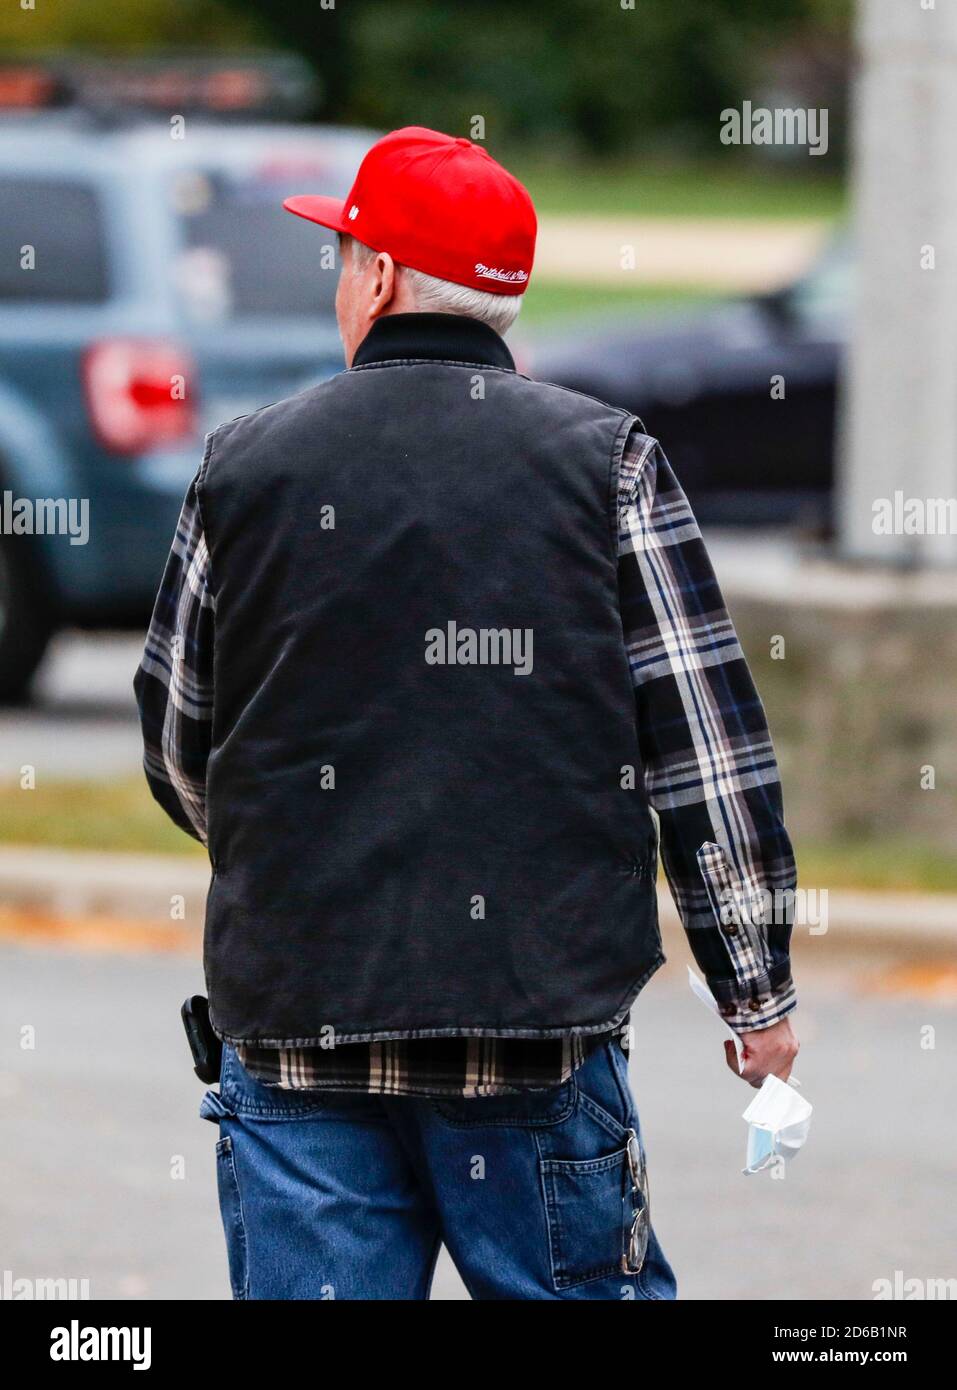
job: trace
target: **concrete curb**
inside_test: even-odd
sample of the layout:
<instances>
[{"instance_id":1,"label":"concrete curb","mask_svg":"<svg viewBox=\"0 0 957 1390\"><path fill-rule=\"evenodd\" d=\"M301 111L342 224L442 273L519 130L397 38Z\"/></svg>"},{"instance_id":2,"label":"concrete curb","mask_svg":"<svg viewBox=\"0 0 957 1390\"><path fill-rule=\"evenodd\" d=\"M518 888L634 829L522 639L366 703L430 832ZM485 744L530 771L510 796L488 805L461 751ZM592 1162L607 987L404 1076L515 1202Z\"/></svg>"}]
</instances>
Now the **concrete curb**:
<instances>
[{"instance_id":1,"label":"concrete curb","mask_svg":"<svg viewBox=\"0 0 957 1390\"><path fill-rule=\"evenodd\" d=\"M851 890L827 890L827 906L816 908L813 922L804 922L798 914L793 931L795 938L826 941L830 943L897 942L923 948L935 946L953 951L957 946L957 895L943 895L867 892ZM669 893L659 887L659 913L664 931L680 931L680 923Z\"/></svg>"},{"instance_id":2,"label":"concrete curb","mask_svg":"<svg viewBox=\"0 0 957 1390\"><path fill-rule=\"evenodd\" d=\"M166 925L202 927L210 872L208 862L200 857L102 853L16 846L0 846L0 906L62 917L107 917L153 924L160 929Z\"/></svg>"},{"instance_id":3,"label":"concrete curb","mask_svg":"<svg viewBox=\"0 0 957 1390\"><path fill-rule=\"evenodd\" d=\"M0 850L0 906L64 917L100 917L148 923L160 930L165 926L202 930L210 867L202 857L102 853L4 845ZM852 939L906 940L916 945L952 948L957 944L957 896L881 893L834 890L828 892L825 937L835 940ZM678 930L677 916L667 890L659 890L659 910L664 931ZM810 935L809 926L797 926L794 931Z\"/></svg>"}]
</instances>

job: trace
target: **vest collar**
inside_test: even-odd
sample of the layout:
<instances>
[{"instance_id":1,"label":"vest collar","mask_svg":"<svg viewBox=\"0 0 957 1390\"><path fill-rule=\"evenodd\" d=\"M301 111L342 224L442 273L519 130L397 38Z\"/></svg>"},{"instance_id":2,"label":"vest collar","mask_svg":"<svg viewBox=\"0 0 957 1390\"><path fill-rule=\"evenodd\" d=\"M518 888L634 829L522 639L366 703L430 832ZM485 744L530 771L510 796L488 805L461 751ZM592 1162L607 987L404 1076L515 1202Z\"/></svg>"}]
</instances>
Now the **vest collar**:
<instances>
[{"instance_id":1,"label":"vest collar","mask_svg":"<svg viewBox=\"0 0 957 1390\"><path fill-rule=\"evenodd\" d=\"M514 371L515 365L511 353L501 337L485 324L473 318L452 314L428 313L405 313L385 316L376 320L355 354L353 368L398 359L422 359L448 361L491 366Z\"/></svg>"}]
</instances>

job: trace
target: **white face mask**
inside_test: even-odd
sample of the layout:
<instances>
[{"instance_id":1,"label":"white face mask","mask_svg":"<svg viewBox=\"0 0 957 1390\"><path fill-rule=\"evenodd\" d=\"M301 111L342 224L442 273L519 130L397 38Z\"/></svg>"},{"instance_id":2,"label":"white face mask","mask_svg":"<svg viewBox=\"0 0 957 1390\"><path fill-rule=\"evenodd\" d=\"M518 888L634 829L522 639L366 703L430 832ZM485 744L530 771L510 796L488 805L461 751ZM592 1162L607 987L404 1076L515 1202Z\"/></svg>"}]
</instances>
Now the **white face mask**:
<instances>
[{"instance_id":1,"label":"white face mask","mask_svg":"<svg viewBox=\"0 0 957 1390\"><path fill-rule=\"evenodd\" d=\"M770 1166L777 1158L787 1162L803 1146L809 1131L812 1106L793 1088L799 1084L793 1075L789 1084L770 1074L742 1116L749 1123L745 1173L752 1174ZM739 1069L742 1065L743 1043L721 1016L717 1003L709 988L689 966L688 975L690 988L697 998L715 1015L725 1032L734 1039Z\"/></svg>"},{"instance_id":2,"label":"white face mask","mask_svg":"<svg viewBox=\"0 0 957 1390\"><path fill-rule=\"evenodd\" d=\"M752 1174L766 1168L776 1159L787 1161L797 1153L806 1141L809 1132L812 1107L793 1087L770 1074L742 1116L749 1124L748 1132L745 1174Z\"/></svg>"}]
</instances>

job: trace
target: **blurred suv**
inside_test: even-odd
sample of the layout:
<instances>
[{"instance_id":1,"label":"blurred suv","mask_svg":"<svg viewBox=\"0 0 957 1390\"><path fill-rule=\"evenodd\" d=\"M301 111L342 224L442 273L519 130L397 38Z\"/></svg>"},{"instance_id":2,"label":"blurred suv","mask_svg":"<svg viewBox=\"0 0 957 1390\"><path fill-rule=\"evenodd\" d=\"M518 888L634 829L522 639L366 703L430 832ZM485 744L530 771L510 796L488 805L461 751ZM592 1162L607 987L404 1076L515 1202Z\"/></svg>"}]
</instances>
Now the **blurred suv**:
<instances>
[{"instance_id":1,"label":"blurred suv","mask_svg":"<svg viewBox=\"0 0 957 1390\"><path fill-rule=\"evenodd\" d=\"M199 465L204 434L217 424L305 388L342 368L341 348L334 319L336 252L311 225L282 211L282 197L304 190L344 196L372 133L187 115L178 136L168 114L111 119L85 111L53 109L0 117L0 699L15 699L24 692L52 633L63 625L122 627L146 623L186 488ZM42 498L88 506L89 537L19 533L18 513L43 511Z\"/></svg>"}]
</instances>

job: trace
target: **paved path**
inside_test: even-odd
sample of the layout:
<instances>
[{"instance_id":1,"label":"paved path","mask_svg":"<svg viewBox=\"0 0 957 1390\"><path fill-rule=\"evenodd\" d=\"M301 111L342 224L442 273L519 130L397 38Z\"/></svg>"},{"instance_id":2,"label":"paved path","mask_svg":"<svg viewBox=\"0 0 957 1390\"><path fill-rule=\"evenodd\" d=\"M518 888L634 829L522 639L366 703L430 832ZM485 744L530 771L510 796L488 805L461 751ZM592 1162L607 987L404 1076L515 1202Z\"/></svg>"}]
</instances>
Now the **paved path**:
<instances>
[{"instance_id":1,"label":"paved path","mask_svg":"<svg viewBox=\"0 0 957 1390\"><path fill-rule=\"evenodd\" d=\"M543 217L537 241L535 275L544 278L615 284L670 284L749 292L773 289L793 279L811 264L832 233L832 223L818 219L657 218L634 216L604 217ZM623 265L623 253L630 251L633 257Z\"/></svg>"},{"instance_id":2,"label":"paved path","mask_svg":"<svg viewBox=\"0 0 957 1390\"><path fill-rule=\"evenodd\" d=\"M38 777L110 779L135 772L141 765L142 751L132 686L133 676L142 653L142 636L67 632L54 639L39 675L30 706L0 709L0 778L12 781L26 762L37 768Z\"/></svg>"}]
</instances>

